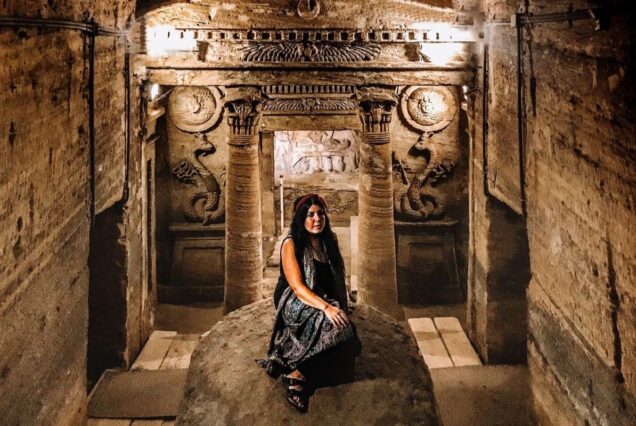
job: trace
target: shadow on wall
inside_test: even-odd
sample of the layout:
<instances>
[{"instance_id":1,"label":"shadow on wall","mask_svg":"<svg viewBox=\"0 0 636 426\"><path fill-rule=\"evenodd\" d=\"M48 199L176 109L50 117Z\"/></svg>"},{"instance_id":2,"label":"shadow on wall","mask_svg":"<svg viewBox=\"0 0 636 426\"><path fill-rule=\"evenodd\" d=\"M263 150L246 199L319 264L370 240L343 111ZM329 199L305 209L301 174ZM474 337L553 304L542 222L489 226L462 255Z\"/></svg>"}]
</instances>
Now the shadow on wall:
<instances>
[{"instance_id":1,"label":"shadow on wall","mask_svg":"<svg viewBox=\"0 0 636 426\"><path fill-rule=\"evenodd\" d=\"M90 272L89 291L89 317L87 359L88 379L89 390L94 385L104 371L109 368L120 367L124 363L123 356L126 345L126 319L127 253L127 247L122 241L123 234L124 210L121 204L116 205L95 216L95 221L91 230L90 241L89 268Z\"/></svg>"}]
</instances>

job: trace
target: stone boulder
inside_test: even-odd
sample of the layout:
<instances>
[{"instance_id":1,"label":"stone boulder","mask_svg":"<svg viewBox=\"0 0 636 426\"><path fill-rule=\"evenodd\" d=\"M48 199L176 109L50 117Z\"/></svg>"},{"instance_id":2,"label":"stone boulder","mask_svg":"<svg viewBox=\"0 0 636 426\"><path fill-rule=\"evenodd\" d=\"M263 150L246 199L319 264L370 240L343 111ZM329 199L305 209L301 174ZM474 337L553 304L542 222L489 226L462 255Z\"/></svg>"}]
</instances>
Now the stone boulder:
<instances>
[{"instance_id":1,"label":"stone boulder","mask_svg":"<svg viewBox=\"0 0 636 426\"><path fill-rule=\"evenodd\" d=\"M387 316L369 307L358 305L352 317L363 345L362 353L356 360L355 380L351 383L317 389L310 401L309 412L303 415L299 413L286 401L280 379L273 380L255 363L255 359L264 357L268 346L275 311L270 300L265 300L244 307L230 314L214 326L202 340L193 354L186 385L185 394L179 410L176 425L295 424L317 425L332 424L407 424L430 425L437 424L429 372L418 352L415 342L402 326Z\"/></svg>"}]
</instances>

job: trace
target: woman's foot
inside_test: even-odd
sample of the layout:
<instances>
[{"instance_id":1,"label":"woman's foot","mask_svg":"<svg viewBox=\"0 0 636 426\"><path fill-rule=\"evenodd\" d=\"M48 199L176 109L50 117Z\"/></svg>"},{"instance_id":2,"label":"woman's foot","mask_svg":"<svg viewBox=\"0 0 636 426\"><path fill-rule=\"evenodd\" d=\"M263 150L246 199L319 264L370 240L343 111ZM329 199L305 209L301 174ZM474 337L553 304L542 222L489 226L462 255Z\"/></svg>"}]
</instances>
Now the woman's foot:
<instances>
[{"instance_id":1,"label":"woman's foot","mask_svg":"<svg viewBox=\"0 0 636 426\"><path fill-rule=\"evenodd\" d=\"M308 408L309 396L307 389L307 384L305 379L301 373L297 370L296 370L282 377L284 389L285 387L287 401L299 411L302 413L306 413Z\"/></svg>"}]
</instances>

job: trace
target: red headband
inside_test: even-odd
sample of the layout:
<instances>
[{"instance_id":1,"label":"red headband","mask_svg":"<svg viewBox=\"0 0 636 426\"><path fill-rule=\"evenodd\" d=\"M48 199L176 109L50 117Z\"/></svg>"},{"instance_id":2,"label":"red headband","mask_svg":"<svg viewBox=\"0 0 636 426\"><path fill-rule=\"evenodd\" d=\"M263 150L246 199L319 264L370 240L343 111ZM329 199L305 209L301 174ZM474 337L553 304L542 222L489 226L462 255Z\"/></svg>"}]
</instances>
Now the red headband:
<instances>
[{"instance_id":1,"label":"red headband","mask_svg":"<svg viewBox=\"0 0 636 426\"><path fill-rule=\"evenodd\" d=\"M294 204L294 214L297 210L301 206L310 199L315 197L323 205L325 210L328 210L327 205L325 201L321 196L316 193L310 193L303 196L297 200Z\"/></svg>"}]
</instances>

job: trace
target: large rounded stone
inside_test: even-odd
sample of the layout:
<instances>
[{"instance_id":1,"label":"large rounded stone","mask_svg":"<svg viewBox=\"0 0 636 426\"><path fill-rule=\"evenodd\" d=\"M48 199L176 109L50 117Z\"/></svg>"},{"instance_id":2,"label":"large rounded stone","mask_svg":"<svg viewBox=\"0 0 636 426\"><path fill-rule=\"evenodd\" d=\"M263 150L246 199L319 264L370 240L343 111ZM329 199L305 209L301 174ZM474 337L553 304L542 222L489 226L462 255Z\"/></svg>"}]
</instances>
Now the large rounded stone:
<instances>
[{"instance_id":1,"label":"large rounded stone","mask_svg":"<svg viewBox=\"0 0 636 426\"><path fill-rule=\"evenodd\" d=\"M177 425L292 424L322 425L327 424L412 424L424 425L437 424L433 400L430 376L413 340L400 325L387 316L367 306L358 306L352 317L363 345L362 353L356 360L356 372L354 383L317 389L310 402L309 412L303 416L286 402L280 380L271 379L253 360L265 357L273 322L274 311L271 301L265 300L244 307L230 314L212 328L210 332L200 343L194 353L188 375L184 399L180 405Z\"/></svg>"}]
</instances>

